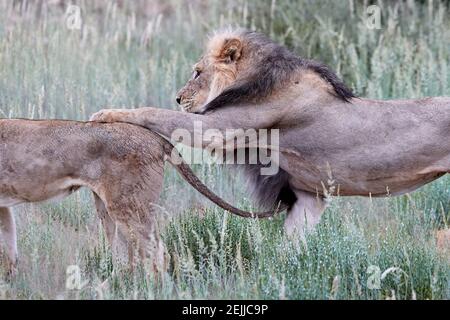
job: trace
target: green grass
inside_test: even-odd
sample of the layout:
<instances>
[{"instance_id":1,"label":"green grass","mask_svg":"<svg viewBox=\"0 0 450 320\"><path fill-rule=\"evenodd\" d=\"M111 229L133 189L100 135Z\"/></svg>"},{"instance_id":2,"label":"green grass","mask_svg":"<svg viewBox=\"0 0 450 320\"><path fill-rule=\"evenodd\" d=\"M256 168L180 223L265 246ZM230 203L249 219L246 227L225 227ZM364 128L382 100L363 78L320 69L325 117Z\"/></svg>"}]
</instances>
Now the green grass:
<instances>
[{"instance_id":1,"label":"green grass","mask_svg":"<svg viewBox=\"0 0 450 320\"><path fill-rule=\"evenodd\" d=\"M409 195L382 199L354 198L333 198L316 233L309 237L306 246L298 246L284 236L282 216L270 221L254 221L234 217L213 206L198 209L207 203L168 166L161 201L162 233L171 257L169 270L156 281L145 267L132 273L119 265L112 271L111 257L88 191L83 191L59 203L16 207L19 232L20 274L12 283L0 282L0 298L37 299L73 298L142 299L236 298L241 299L351 299L450 299L450 260L436 250L434 231L450 224L450 178L445 177ZM163 5L146 7L142 1L127 1L122 8L113 2L82 1L84 26L82 32L66 29L63 10L58 5L38 6L33 2L0 0L0 117L87 119L90 114L106 106L155 106L175 109L174 100L176 92L188 78L192 65L201 53L207 34L218 27L232 25L263 31L301 55L324 61L337 71L359 95L375 98L395 98L450 95L450 11L448 1L404 1L394 5L389 1L377 1L382 10L382 30L369 30L362 19L365 8L363 1L246 1L242 0L224 1L165 1ZM195 169L205 182L226 199L243 207L250 206L241 182L215 166L202 166ZM66 290L66 270L69 265L78 265L88 284L80 290ZM402 270L386 274L379 289L369 289L370 266L377 266L382 273L390 267Z\"/></svg>"}]
</instances>

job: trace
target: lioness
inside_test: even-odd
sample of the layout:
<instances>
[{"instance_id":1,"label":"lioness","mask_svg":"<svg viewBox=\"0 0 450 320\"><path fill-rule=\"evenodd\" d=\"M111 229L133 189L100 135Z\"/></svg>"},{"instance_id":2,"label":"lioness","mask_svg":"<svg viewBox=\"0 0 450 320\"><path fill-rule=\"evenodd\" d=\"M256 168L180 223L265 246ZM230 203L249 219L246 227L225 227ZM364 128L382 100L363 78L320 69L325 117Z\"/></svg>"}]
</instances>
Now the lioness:
<instances>
[{"instance_id":1,"label":"lioness","mask_svg":"<svg viewBox=\"0 0 450 320\"><path fill-rule=\"evenodd\" d=\"M12 120L0 119L0 232L6 245L6 253L9 273L14 273L17 261L16 229L13 215L9 208L22 203L30 203L65 197L83 186L91 189L94 194L96 208L101 220L111 247L115 249L122 237L128 248L130 263L133 259L134 248L138 250L142 258L152 258L155 268L162 266L163 245L156 230L154 208L160 194L163 181L164 159L168 160L193 187L224 209L242 216L253 216L257 215L233 207L211 192L195 175L187 164L183 162L172 145L160 136L143 128L127 124L107 124L54 120ZM260 217L268 217L271 213L262 213Z\"/></svg>"},{"instance_id":2,"label":"lioness","mask_svg":"<svg viewBox=\"0 0 450 320\"><path fill-rule=\"evenodd\" d=\"M396 100L382 101L356 97L330 69L321 63L301 58L259 33L241 30L216 33L208 42L207 49L199 62L195 64L193 76L180 91L176 99L187 113L155 108L101 110L90 119L108 122L118 121L139 124L166 136L170 136L175 129L182 128L193 132L193 122L200 121L204 129L217 129L223 132L227 129L279 129L280 171L271 177L261 177L253 165L247 165L245 170L260 203L271 209L280 201L289 208L284 228L291 234L297 232L301 235L318 223L325 208L324 196L331 192L344 196L374 196L399 195L413 190L450 172L450 98L429 98L414 100ZM204 140L204 148L211 141Z\"/></svg>"}]
</instances>

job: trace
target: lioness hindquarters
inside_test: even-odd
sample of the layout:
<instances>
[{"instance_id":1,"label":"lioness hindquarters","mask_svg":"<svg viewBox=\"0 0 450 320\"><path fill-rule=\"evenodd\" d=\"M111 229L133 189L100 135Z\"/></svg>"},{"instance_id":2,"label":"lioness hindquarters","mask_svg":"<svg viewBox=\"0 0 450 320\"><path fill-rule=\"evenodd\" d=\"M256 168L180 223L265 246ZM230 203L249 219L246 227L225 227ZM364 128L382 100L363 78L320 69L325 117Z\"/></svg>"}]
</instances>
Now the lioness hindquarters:
<instances>
[{"instance_id":1,"label":"lioness hindquarters","mask_svg":"<svg viewBox=\"0 0 450 320\"><path fill-rule=\"evenodd\" d=\"M153 271L158 271L164 267L164 246L160 238L156 213L156 204L159 198L163 183L164 157L163 140L154 133L135 127L122 133L117 137L113 148L101 151L107 155L103 161L103 173L93 187L95 203L113 253L118 258L125 258L133 267L139 261L152 263ZM121 249L126 249L128 257L123 257ZM130 128L128 125L121 125ZM109 168L114 168L113 172Z\"/></svg>"}]
</instances>

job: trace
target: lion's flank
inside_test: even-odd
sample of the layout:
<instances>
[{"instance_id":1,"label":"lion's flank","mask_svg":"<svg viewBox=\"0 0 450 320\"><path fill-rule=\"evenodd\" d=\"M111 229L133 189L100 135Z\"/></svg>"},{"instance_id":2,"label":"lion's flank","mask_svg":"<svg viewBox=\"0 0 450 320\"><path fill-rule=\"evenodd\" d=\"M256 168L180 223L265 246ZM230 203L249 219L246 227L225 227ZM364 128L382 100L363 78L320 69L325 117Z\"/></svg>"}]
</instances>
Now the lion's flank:
<instances>
[{"instance_id":1,"label":"lion's flank","mask_svg":"<svg viewBox=\"0 0 450 320\"><path fill-rule=\"evenodd\" d=\"M208 46L210 51L221 51L216 47L228 42L232 39L238 39L241 43L241 51L239 55L240 59L250 61L252 66L251 70L238 75L235 83L226 89L211 101L205 105L203 112L211 111L226 105L237 104L245 102L258 102L280 89L290 79L294 72L302 69L307 70L311 70L317 74L330 85L332 89L331 93L340 99L347 102L355 96L352 91L344 83L329 67L317 61L305 59L297 56L285 47L276 43L264 35L256 32L238 30L233 32L228 31L219 33L212 37Z\"/></svg>"}]
</instances>

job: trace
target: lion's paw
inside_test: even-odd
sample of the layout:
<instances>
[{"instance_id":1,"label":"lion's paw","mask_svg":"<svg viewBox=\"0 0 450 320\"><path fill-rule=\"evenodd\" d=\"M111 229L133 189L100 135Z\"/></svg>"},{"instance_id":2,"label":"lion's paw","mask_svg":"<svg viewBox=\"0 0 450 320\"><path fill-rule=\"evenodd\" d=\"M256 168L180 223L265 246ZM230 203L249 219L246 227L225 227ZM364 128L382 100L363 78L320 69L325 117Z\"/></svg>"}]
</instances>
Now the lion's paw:
<instances>
[{"instance_id":1,"label":"lion's paw","mask_svg":"<svg viewBox=\"0 0 450 320\"><path fill-rule=\"evenodd\" d=\"M115 122L123 120L120 118L128 111L125 109L104 109L95 113L90 117L89 121L104 122Z\"/></svg>"}]
</instances>

